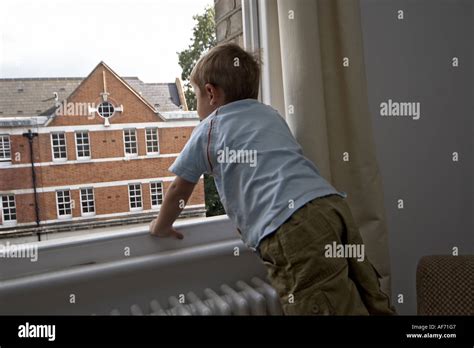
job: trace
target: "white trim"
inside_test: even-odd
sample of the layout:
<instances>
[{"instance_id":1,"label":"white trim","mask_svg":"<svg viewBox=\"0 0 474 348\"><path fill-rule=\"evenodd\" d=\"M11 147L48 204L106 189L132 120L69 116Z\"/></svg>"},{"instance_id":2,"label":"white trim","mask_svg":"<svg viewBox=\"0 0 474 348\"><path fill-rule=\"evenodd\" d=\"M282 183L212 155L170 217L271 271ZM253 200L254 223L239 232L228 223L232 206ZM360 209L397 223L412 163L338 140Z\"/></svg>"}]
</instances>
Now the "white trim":
<instances>
[{"instance_id":1,"label":"white trim","mask_svg":"<svg viewBox=\"0 0 474 348\"><path fill-rule=\"evenodd\" d=\"M130 215L129 211L125 212L118 213L102 214L98 214L94 216L95 219L104 218L110 218ZM40 221L40 225L55 223L65 221L62 219L54 219L48 220ZM132 213L136 214L140 214L155 213L159 212L159 210L153 209L148 209L150 210L145 210L134 212ZM194 208L205 208L205 204L199 204L197 205L187 205L183 211L185 211ZM91 217L84 217L72 217L67 221L74 221L87 220ZM33 223L19 223L15 225L19 227L24 226L36 226L36 223L32 222ZM5 226L0 224L0 230L3 227L11 227L9 226Z\"/></svg>"},{"instance_id":2,"label":"white trim","mask_svg":"<svg viewBox=\"0 0 474 348\"><path fill-rule=\"evenodd\" d=\"M161 184L161 199L163 203L164 197L164 186L163 181L155 180L156 181L151 181L148 183L149 187L150 197L150 205L152 209L156 209L160 207L163 204L153 205L152 193L152 189L151 187L153 183L157 183Z\"/></svg>"},{"instance_id":3,"label":"white trim","mask_svg":"<svg viewBox=\"0 0 474 348\"><path fill-rule=\"evenodd\" d=\"M0 162L2 163L6 163L10 162L11 164L12 157L11 138L9 134L0 134L0 138L6 137L7 139L8 149L10 156L8 157L0 157ZM4 141L2 140L0 140L0 144L2 145L2 151L4 151L3 145Z\"/></svg>"},{"instance_id":4,"label":"white trim","mask_svg":"<svg viewBox=\"0 0 474 348\"><path fill-rule=\"evenodd\" d=\"M180 153L173 153L171 154L153 154L137 156L115 157L103 158L99 158L87 160L72 160L64 161L44 162L34 163L34 167L38 167L54 165L71 165L81 163L111 162L116 161L140 160L145 159L163 158L178 157ZM31 163L15 164L11 164L11 162L0 162L0 169L7 169L25 167L31 167Z\"/></svg>"},{"instance_id":5,"label":"white trim","mask_svg":"<svg viewBox=\"0 0 474 348\"><path fill-rule=\"evenodd\" d=\"M185 121L168 121L154 122L132 123L126 123L110 124L107 128L102 124L83 125L63 126L41 127L36 128L35 131L40 134L46 134L56 132L74 132L80 130L87 130L90 132L97 131L120 130L129 128L142 129L151 127L164 128L169 128L194 127L198 125L200 121L198 120L187 120ZM0 132L11 135L20 135L28 131L32 127L12 128L0 128Z\"/></svg>"},{"instance_id":6,"label":"white trim","mask_svg":"<svg viewBox=\"0 0 474 348\"><path fill-rule=\"evenodd\" d=\"M138 155L139 150L138 145L139 144L138 139L138 133L136 128L126 128L128 129L123 129L122 133L123 137L123 145L124 157L129 158L137 157ZM134 153L127 153L126 151L126 147L127 143L125 139L125 132L128 131L132 131L134 132L135 140L135 146L136 152ZM131 137L131 135L128 136ZM129 142L130 144L132 143L130 142Z\"/></svg>"},{"instance_id":7,"label":"white trim","mask_svg":"<svg viewBox=\"0 0 474 348\"><path fill-rule=\"evenodd\" d=\"M87 186L89 187L83 187L79 188L80 206L81 216L89 217L94 216L96 215L96 211L95 196L94 187L93 187ZM94 210L94 212L90 212L84 213L82 203L83 203L82 196L82 190L88 190L91 189L92 191L92 199Z\"/></svg>"},{"instance_id":8,"label":"white trim","mask_svg":"<svg viewBox=\"0 0 474 348\"><path fill-rule=\"evenodd\" d=\"M0 161L0 169L5 168L9 168L13 165L12 164L11 160L8 160L4 161ZM31 168L31 164L28 165L24 164L25 168L26 166L30 166Z\"/></svg>"},{"instance_id":9,"label":"white trim","mask_svg":"<svg viewBox=\"0 0 474 348\"><path fill-rule=\"evenodd\" d=\"M60 190L56 190L56 207L58 220L68 220L72 218L72 213L73 207L71 191L70 189L64 189ZM71 213L70 214L60 215L59 212L59 208L58 193L60 192L68 192L69 194L69 204ZM65 204L64 202L62 203ZM63 199L64 200L64 196Z\"/></svg>"},{"instance_id":10,"label":"white trim","mask_svg":"<svg viewBox=\"0 0 474 348\"><path fill-rule=\"evenodd\" d=\"M129 206L129 210L130 212L141 211L143 210L143 194L142 183L140 182L132 182L130 183L129 183L127 189L128 187ZM131 207L131 203L130 186L132 186L133 185L138 185L140 194L140 202L141 206L139 207ZM134 189L134 193L136 191L135 187Z\"/></svg>"},{"instance_id":11,"label":"white trim","mask_svg":"<svg viewBox=\"0 0 474 348\"><path fill-rule=\"evenodd\" d=\"M16 205L16 199L15 194L11 193L9 194L1 194L0 197L0 201L1 217L2 217L1 221L0 226L5 226L9 227L13 226L17 226L18 213ZM3 204L3 196L13 196L13 198L15 213L16 218L15 220L11 220L5 221L5 218Z\"/></svg>"},{"instance_id":12,"label":"white trim","mask_svg":"<svg viewBox=\"0 0 474 348\"><path fill-rule=\"evenodd\" d=\"M67 161L68 160L67 141L67 137L65 132L52 132L50 135L51 148L52 160L54 162L60 162L62 163ZM63 135L64 137L64 142L66 158L55 158L54 152L53 135ZM59 136L58 138L58 146L62 146L60 145L59 144ZM61 154L62 152L60 149L59 153Z\"/></svg>"},{"instance_id":13,"label":"white trim","mask_svg":"<svg viewBox=\"0 0 474 348\"><path fill-rule=\"evenodd\" d=\"M76 160L81 162L88 161L91 159L92 152L91 147L91 143L89 135L89 132L84 130L79 130L75 132L74 133L75 144L76 156ZM80 133L85 133L87 134L87 138L89 150L89 156L79 156L78 150L77 137L77 135ZM84 146L83 143L82 146Z\"/></svg>"},{"instance_id":14,"label":"white trim","mask_svg":"<svg viewBox=\"0 0 474 348\"><path fill-rule=\"evenodd\" d=\"M157 127L148 127L144 129L145 135L145 142L146 154L149 155L156 155L160 153L159 132ZM148 149L147 131L150 130L151 130L155 132L153 133L156 134L156 139L157 143L158 151L153 152L149 152Z\"/></svg>"},{"instance_id":15,"label":"white trim","mask_svg":"<svg viewBox=\"0 0 474 348\"><path fill-rule=\"evenodd\" d=\"M259 16L258 9L258 0L241 0L242 10L243 33L244 49L254 51L260 48L259 41L259 31L258 20Z\"/></svg>"},{"instance_id":16,"label":"white trim","mask_svg":"<svg viewBox=\"0 0 474 348\"><path fill-rule=\"evenodd\" d=\"M277 1L271 0L259 0L257 4L258 8L258 18L259 40L260 49L262 61L266 63L261 66L261 91L260 100L265 104L270 105L278 111L281 115L285 115L285 109L283 85L281 56L279 28L278 9Z\"/></svg>"},{"instance_id":17,"label":"white trim","mask_svg":"<svg viewBox=\"0 0 474 348\"><path fill-rule=\"evenodd\" d=\"M167 176L169 177L149 178L145 178L133 180L126 180L103 182L91 183L74 185L54 186L37 188L37 193L53 192L66 189L75 190L79 189L83 187L88 187L99 188L104 187L125 186L132 182L139 182L143 184L148 183L152 181L158 181L169 182L174 180L176 176ZM34 193L33 189L18 189L16 190L0 191L0 195L7 194L29 194ZM199 178L202 179L203 175Z\"/></svg>"}]
</instances>

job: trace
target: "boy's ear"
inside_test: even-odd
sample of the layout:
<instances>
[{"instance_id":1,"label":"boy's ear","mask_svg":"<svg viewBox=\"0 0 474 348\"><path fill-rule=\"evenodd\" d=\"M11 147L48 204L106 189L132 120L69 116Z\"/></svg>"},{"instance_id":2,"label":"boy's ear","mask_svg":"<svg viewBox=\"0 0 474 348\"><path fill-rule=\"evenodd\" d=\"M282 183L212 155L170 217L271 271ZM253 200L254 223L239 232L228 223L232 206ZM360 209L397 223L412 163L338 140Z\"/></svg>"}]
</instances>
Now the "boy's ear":
<instances>
[{"instance_id":1,"label":"boy's ear","mask_svg":"<svg viewBox=\"0 0 474 348\"><path fill-rule=\"evenodd\" d=\"M210 105L214 105L219 102L222 97L221 92L216 86L210 83L206 83L204 87L205 87L205 91L208 99L209 99L210 103Z\"/></svg>"}]
</instances>

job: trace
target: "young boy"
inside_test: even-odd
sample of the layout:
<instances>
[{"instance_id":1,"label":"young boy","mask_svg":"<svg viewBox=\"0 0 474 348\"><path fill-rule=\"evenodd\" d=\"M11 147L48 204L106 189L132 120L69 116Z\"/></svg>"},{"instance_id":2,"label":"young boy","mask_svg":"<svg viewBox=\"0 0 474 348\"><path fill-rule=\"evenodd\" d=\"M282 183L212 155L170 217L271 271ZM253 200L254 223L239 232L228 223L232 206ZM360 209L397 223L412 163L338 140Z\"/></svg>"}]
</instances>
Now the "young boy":
<instances>
[{"instance_id":1,"label":"young boy","mask_svg":"<svg viewBox=\"0 0 474 348\"><path fill-rule=\"evenodd\" d=\"M203 172L212 174L222 203L230 220L235 224L245 244L259 255L268 270L268 278L279 295L285 315L349 315L394 314L387 296L381 290L377 272L365 256L337 257L327 251L336 244L343 246L351 245L362 246L363 242L345 200L346 194L337 191L322 177L313 163L303 156L301 148L292 135L286 123L276 110L258 101L260 69L258 60L235 44L226 44L215 47L199 60L192 72L190 80L196 94L198 114L201 120L179 156L169 169L177 177L168 189L158 217L150 225L151 234L160 237L184 238L172 226Z\"/></svg>"}]
</instances>

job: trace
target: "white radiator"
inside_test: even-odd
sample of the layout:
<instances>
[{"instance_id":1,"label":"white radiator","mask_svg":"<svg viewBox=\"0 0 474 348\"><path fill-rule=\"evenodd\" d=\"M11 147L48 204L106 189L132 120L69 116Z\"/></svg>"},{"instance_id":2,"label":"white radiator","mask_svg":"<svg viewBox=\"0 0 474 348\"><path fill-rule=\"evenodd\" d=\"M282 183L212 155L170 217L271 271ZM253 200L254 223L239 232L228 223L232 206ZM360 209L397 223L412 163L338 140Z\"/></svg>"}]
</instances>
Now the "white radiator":
<instances>
[{"instance_id":1,"label":"white radiator","mask_svg":"<svg viewBox=\"0 0 474 348\"><path fill-rule=\"evenodd\" d=\"M277 293L271 286L259 278L255 277L251 279L252 285L242 281L237 281L235 285L235 289L226 284L221 285L220 290L220 294L209 288L204 289L205 298L201 298L193 292L189 292L185 295L181 294L179 299L175 296L169 297L166 307L163 307L157 299L150 300L148 308L143 308L136 304L132 305L127 313L122 313L117 309L111 310L110 315L170 315L174 316L179 315L195 315L199 316L214 315L282 315L281 307Z\"/></svg>"}]
</instances>

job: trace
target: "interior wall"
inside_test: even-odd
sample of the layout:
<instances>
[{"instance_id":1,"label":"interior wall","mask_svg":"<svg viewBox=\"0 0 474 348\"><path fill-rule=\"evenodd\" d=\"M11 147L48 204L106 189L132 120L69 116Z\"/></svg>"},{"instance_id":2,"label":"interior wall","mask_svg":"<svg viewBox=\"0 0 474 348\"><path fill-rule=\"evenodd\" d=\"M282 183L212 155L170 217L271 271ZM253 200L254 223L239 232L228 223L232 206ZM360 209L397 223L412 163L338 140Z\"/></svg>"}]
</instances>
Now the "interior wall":
<instances>
[{"instance_id":1,"label":"interior wall","mask_svg":"<svg viewBox=\"0 0 474 348\"><path fill-rule=\"evenodd\" d=\"M473 36L473 2L466 0L361 0L361 10L369 100L379 164L383 180L391 259L392 277L392 294L399 314L416 314L416 266L421 256L436 254L453 254L453 248L458 248L460 254L474 254L473 182L473 101L474 97L472 60ZM413 111L411 116L381 116L381 104L390 99L394 102L411 102L420 103L419 120ZM453 67L453 57L458 57L459 67ZM458 152L458 161L453 160L453 152ZM403 303L398 303L399 295L403 295ZM402 14L398 10L403 10L403 19L397 19ZM403 199L403 209L398 201Z\"/></svg>"}]
</instances>

